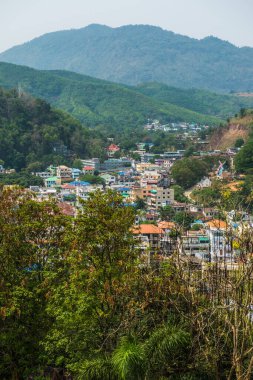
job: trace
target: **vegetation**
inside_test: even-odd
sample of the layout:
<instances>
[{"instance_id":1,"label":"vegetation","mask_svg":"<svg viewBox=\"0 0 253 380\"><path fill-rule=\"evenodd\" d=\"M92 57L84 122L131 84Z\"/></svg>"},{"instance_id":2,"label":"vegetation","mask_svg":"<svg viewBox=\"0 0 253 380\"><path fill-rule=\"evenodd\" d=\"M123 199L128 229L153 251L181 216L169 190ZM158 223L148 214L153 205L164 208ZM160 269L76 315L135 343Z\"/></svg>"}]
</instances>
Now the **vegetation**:
<instances>
[{"instance_id":1,"label":"vegetation","mask_svg":"<svg viewBox=\"0 0 253 380\"><path fill-rule=\"evenodd\" d=\"M167 102L157 100L139 93L135 88L129 88L125 86L65 71L40 71L31 69L27 67L13 65L5 63L0 63L0 85L7 88L15 88L19 87L23 91L40 98L44 99L52 105L67 112L84 124L93 128L97 127L101 131L106 130L108 134L115 133L120 130L133 131L133 128L142 127L146 123L148 118L154 119L158 119L163 122L180 121L196 122L215 125L220 123L221 119L215 117L210 115L203 115Z\"/></svg>"},{"instance_id":2,"label":"vegetation","mask_svg":"<svg viewBox=\"0 0 253 380\"><path fill-rule=\"evenodd\" d=\"M114 192L95 192L89 200L83 203L79 214L74 221L61 214L56 204L52 201L36 202L32 195L18 190L0 192L0 271L1 275L0 294L0 375L2 379L34 379L59 378L97 380L112 379L119 380L138 379L142 380L181 379L227 379L250 380L253 373L252 335L253 331L251 315L252 295L252 262L244 263L236 270L222 270L217 263L206 267L206 271L199 271L181 262L176 255L154 266L147 266L145 256L141 256L130 231L135 217L133 208L122 207L122 198ZM247 256L246 246L252 243L252 235L239 238L241 250Z\"/></svg>"},{"instance_id":3,"label":"vegetation","mask_svg":"<svg viewBox=\"0 0 253 380\"><path fill-rule=\"evenodd\" d=\"M33 98L26 95L21 95L15 90L5 91L0 89L0 157L6 167L13 168L17 170L27 167L32 171L40 169L51 163L59 164L70 163L77 156L88 156L93 154L96 148L96 139L92 137L92 134L76 120L61 111L57 111L51 108L49 104L42 100Z\"/></svg>"},{"instance_id":4,"label":"vegetation","mask_svg":"<svg viewBox=\"0 0 253 380\"><path fill-rule=\"evenodd\" d=\"M100 78L128 84L136 84L148 82L158 82L182 88L203 88L211 90L228 92L232 91L253 91L252 63L253 57L253 48L238 48L228 42L220 40L214 37L209 37L199 40L176 34L157 27L145 25L130 25L114 29L100 25L91 25L83 29L57 32L47 34L0 54L0 60L29 66L39 69L60 69L69 70Z\"/></svg>"},{"instance_id":5,"label":"vegetation","mask_svg":"<svg viewBox=\"0 0 253 380\"><path fill-rule=\"evenodd\" d=\"M196 158L184 158L181 160L176 161L172 167L171 172L173 178L179 186L185 189L190 188L202 179L208 172L209 167L205 160L201 160Z\"/></svg>"},{"instance_id":6,"label":"vegetation","mask_svg":"<svg viewBox=\"0 0 253 380\"><path fill-rule=\"evenodd\" d=\"M232 115L237 112L242 108L252 108L253 101L251 97L246 97L238 96L235 94L221 94L213 93L209 91L201 89L181 89L174 87L170 87L165 84L153 83L145 83L136 87L141 93L154 98L160 101L167 102L185 108L192 110L199 113L209 115L207 114L218 116L225 120Z\"/></svg>"},{"instance_id":7,"label":"vegetation","mask_svg":"<svg viewBox=\"0 0 253 380\"><path fill-rule=\"evenodd\" d=\"M22 187L27 188L30 186L42 186L43 184L43 179L39 177L35 176L23 171L24 172L18 173L4 174L0 174L0 186L3 185L17 185Z\"/></svg>"}]
</instances>

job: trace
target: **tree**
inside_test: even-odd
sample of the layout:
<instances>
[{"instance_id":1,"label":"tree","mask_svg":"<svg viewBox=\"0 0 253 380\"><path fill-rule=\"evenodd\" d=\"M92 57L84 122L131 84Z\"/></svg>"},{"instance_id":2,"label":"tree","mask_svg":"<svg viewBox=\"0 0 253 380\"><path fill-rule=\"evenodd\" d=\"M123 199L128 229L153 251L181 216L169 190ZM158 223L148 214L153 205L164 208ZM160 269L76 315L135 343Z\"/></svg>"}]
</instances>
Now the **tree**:
<instances>
[{"instance_id":1,"label":"tree","mask_svg":"<svg viewBox=\"0 0 253 380\"><path fill-rule=\"evenodd\" d=\"M242 138L238 138L235 142L234 146L236 147L234 148L239 148L243 146L244 144L244 139Z\"/></svg>"},{"instance_id":2,"label":"tree","mask_svg":"<svg viewBox=\"0 0 253 380\"><path fill-rule=\"evenodd\" d=\"M161 207L159 210L159 215L162 221L168 221L172 220L173 216L174 218L175 213L174 208L173 210L172 206L168 205L167 206Z\"/></svg>"},{"instance_id":3,"label":"tree","mask_svg":"<svg viewBox=\"0 0 253 380\"><path fill-rule=\"evenodd\" d=\"M172 176L176 181L178 185L179 185L185 189L189 188L194 185L204 177L208 172L208 164L203 160L198 159L194 158L183 158L183 159L176 161L171 170Z\"/></svg>"},{"instance_id":4,"label":"tree","mask_svg":"<svg viewBox=\"0 0 253 380\"><path fill-rule=\"evenodd\" d=\"M240 172L246 172L250 169L253 168L253 141L251 138L241 149L237 154L235 158L235 166L237 171Z\"/></svg>"},{"instance_id":5,"label":"tree","mask_svg":"<svg viewBox=\"0 0 253 380\"><path fill-rule=\"evenodd\" d=\"M82 161L79 159L75 159L73 162L72 166L74 167L72 168L78 168L76 169L82 170L83 166Z\"/></svg>"},{"instance_id":6,"label":"tree","mask_svg":"<svg viewBox=\"0 0 253 380\"><path fill-rule=\"evenodd\" d=\"M10 191L5 191L0 194L0 271L1 275L0 294L0 350L1 354L0 365L0 378L13 379L26 378L43 363L43 350L40 344L50 327L51 319L46 312L46 306L50 291L48 284L48 276L61 261L63 257L61 247L62 237L64 233L65 219L54 202L36 202L31 195L18 189Z\"/></svg>"},{"instance_id":7,"label":"tree","mask_svg":"<svg viewBox=\"0 0 253 380\"><path fill-rule=\"evenodd\" d=\"M173 219L179 226L186 230L189 230L192 223L193 223L194 219L194 218L191 214L186 212L181 211L176 213Z\"/></svg>"}]
</instances>

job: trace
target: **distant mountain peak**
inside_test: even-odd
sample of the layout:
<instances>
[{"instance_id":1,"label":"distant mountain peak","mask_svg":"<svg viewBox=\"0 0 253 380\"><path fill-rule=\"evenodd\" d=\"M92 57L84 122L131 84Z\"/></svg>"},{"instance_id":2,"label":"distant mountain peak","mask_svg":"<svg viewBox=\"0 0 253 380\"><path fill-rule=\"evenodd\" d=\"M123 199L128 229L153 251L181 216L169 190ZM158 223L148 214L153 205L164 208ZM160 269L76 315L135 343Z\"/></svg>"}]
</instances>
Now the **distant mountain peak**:
<instances>
[{"instance_id":1,"label":"distant mountain peak","mask_svg":"<svg viewBox=\"0 0 253 380\"><path fill-rule=\"evenodd\" d=\"M52 70L63 69L111 81L132 85L149 82L158 82L177 87L188 88L201 88L224 92L236 91L240 92L247 91L253 91L253 48L238 48L229 42L220 39L214 36L209 36L200 40L177 34L159 27L142 24L121 26L115 28L99 24L91 24L83 28L49 33L22 45L17 46L0 54L1 61L42 69Z\"/></svg>"}]
</instances>

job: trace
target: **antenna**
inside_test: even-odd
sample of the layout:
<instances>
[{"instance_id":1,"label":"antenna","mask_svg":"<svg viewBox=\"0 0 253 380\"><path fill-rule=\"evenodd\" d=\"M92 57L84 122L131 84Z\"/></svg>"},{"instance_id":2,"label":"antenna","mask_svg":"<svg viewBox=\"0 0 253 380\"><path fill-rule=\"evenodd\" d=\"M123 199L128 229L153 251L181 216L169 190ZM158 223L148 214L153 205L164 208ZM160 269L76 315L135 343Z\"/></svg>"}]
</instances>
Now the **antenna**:
<instances>
[{"instance_id":1,"label":"antenna","mask_svg":"<svg viewBox=\"0 0 253 380\"><path fill-rule=\"evenodd\" d=\"M24 93L24 92L20 83L18 83L18 97L21 98Z\"/></svg>"}]
</instances>

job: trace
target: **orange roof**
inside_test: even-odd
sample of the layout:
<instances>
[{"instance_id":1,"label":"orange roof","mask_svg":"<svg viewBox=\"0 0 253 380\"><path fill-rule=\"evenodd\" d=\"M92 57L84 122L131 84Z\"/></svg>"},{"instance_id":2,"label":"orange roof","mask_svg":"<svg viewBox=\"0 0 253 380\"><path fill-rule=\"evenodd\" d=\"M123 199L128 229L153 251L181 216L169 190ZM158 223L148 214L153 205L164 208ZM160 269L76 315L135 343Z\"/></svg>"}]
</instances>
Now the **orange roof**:
<instances>
[{"instance_id":1,"label":"orange roof","mask_svg":"<svg viewBox=\"0 0 253 380\"><path fill-rule=\"evenodd\" d=\"M227 223L224 221L218 219L214 219L205 223L211 228L224 229L228 228L227 227Z\"/></svg>"},{"instance_id":2,"label":"orange roof","mask_svg":"<svg viewBox=\"0 0 253 380\"><path fill-rule=\"evenodd\" d=\"M175 223L173 222L162 221L158 223L158 227L162 229L171 229L175 227Z\"/></svg>"},{"instance_id":3,"label":"orange roof","mask_svg":"<svg viewBox=\"0 0 253 380\"><path fill-rule=\"evenodd\" d=\"M111 144L107 149L107 150L112 151L116 151L120 150L119 146L115 145L116 144Z\"/></svg>"},{"instance_id":4,"label":"orange roof","mask_svg":"<svg viewBox=\"0 0 253 380\"><path fill-rule=\"evenodd\" d=\"M135 234L162 234L164 233L162 229L158 227L153 224L141 224L138 226L134 226L132 231L134 235Z\"/></svg>"}]
</instances>

